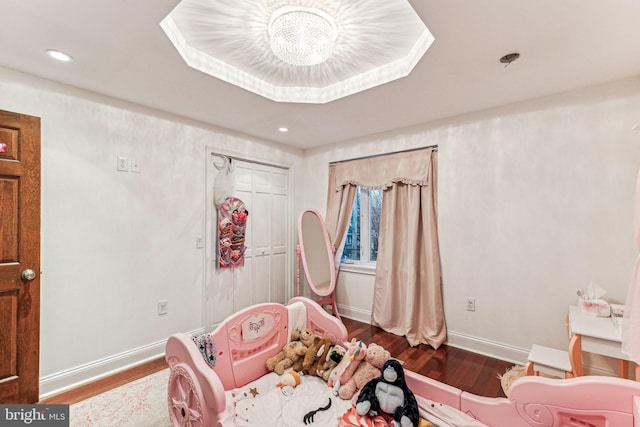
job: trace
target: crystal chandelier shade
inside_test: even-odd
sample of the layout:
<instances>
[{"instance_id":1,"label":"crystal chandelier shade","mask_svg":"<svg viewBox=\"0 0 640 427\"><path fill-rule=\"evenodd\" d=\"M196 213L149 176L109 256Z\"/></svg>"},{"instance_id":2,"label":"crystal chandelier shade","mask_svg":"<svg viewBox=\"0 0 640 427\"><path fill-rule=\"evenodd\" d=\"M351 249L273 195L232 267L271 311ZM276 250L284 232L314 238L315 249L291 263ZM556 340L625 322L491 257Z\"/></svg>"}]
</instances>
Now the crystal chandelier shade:
<instances>
[{"instance_id":1,"label":"crystal chandelier shade","mask_svg":"<svg viewBox=\"0 0 640 427\"><path fill-rule=\"evenodd\" d=\"M322 11L314 8L296 7L284 7L275 11L271 17L269 24L270 47L274 54L285 63L296 66L309 66L323 63L331 56L337 35L337 28L332 18Z\"/></svg>"},{"instance_id":2,"label":"crystal chandelier shade","mask_svg":"<svg viewBox=\"0 0 640 427\"><path fill-rule=\"evenodd\" d=\"M189 67L277 102L323 104L408 76L435 40L408 0L246 0L241 1L219 0L173 0L179 4L161 21L161 28Z\"/></svg>"}]
</instances>

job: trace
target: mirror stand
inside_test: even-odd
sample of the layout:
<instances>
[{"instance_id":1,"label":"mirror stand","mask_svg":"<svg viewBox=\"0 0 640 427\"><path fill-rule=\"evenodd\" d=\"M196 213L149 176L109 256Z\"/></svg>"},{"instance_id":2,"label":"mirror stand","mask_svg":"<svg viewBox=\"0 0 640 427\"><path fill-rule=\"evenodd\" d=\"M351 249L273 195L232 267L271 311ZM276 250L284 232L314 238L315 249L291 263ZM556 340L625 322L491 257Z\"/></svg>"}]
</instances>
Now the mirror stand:
<instances>
[{"instance_id":1,"label":"mirror stand","mask_svg":"<svg viewBox=\"0 0 640 427\"><path fill-rule=\"evenodd\" d=\"M316 302L326 310L327 305L331 307L331 311L334 316L340 320L341 320L337 307L336 293L334 289L328 297L314 301ZM297 261L297 278L296 276L297 284L297 291L296 295L301 296L300 286L301 280L301 271L300 267L301 259L301 250L300 245L296 245ZM335 252L335 248L333 251Z\"/></svg>"},{"instance_id":2,"label":"mirror stand","mask_svg":"<svg viewBox=\"0 0 640 427\"><path fill-rule=\"evenodd\" d=\"M312 292L321 298L315 301L324 308L331 305L331 311L335 317L340 318L337 308L336 294L335 290L337 278L337 272L334 259L335 249L330 241L326 225L320 214L315 209L305 209L300 213L298 224L298 233L299 243L296 248L297 256L297 295L300 296L301 270L301 263L304 270L306 280Z\"/></svg>"}]
</instances>

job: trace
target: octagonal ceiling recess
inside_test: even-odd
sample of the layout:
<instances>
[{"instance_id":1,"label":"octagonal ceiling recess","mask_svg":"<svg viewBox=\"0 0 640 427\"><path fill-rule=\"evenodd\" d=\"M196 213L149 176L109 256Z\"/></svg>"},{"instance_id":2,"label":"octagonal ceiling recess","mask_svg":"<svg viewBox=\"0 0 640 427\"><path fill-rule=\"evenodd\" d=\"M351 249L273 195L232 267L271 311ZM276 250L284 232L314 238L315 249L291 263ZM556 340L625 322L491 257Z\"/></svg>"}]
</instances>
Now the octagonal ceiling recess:
<instances>
[{"instance_id":1,"label":"octagonal ceiling recess","mask_svg":"<svg viewBox=\"0 0 640 427\"><path fill-rule=\"evenodd\" d=\"M407 76L434 41L433 36L407 0L305 0L283 1L263 0L229 1L225 0L182 0L160 24L188 66L277 102L325 103ZM338 33L331 56L323 63L307 66L296 66L285 63L271 51L269 36L269 23L273 13L286 6L318 9L333 18Z\"/></svg>"}]
</instances>

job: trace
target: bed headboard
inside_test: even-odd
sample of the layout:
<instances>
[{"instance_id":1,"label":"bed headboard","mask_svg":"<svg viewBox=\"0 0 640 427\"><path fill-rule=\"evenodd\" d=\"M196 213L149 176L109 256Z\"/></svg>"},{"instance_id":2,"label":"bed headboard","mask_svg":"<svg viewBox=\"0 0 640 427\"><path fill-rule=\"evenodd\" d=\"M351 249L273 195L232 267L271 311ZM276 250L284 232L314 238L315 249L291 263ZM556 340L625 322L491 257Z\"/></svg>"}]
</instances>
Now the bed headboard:
<instances>
[{"instance_id":1,"label":"bed headboard","mask_svg":"<svg viewBox=\"0 0 640 427\"><path fill-rule=\"evenodd\" d=\"M268 358L278 353L288 341L290 333L288 326L288 309L281 304L265 303L249 307L236 313L222 322L211 334L217 350L216 361L214 369L218 375L225 389L237 388L267 373L265 363Z\"/></svg>"},{"instance_id":2,"label":"bed headboard","mask_svg":"<svg viewBox=\"0 0 640 427\"><path fill-rule=\"evenodd\" d=\"M289 340L293 328L303 326L310 329L317 335L330 337L334 342L344 343L349 335L343 323L325 311L315 301L302 297L294 297L287 306L276 303L262 303L240 310L223 321L211 334L217 351L214 369L226 390L243 386L267 373L266 360L279 352Z\"/></svg>"}]
</instances>

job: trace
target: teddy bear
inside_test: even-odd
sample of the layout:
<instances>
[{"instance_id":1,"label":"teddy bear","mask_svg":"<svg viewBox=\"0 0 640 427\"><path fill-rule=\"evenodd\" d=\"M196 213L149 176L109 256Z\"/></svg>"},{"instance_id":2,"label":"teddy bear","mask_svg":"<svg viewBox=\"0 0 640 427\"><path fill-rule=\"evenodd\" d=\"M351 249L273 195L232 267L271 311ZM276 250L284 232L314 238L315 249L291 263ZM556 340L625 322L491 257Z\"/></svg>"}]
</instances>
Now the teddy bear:
<instances>
[{"instance_id":1,"label":"teddy bear","mask_svg":"<svg viewBox=\"0 0 640 427\"><path fill-rule=\"evenodd\" d=\"M316 375L316 366L318 361L321 357L325 350L329 348L333 343L330 338L326 336L322 337L315 336L312 344L308 348L303 361L302 372L308 375Z\"/></svg>"},{"instance_id":2,"label":"teddy bear","mask_svg":"<svg viewBox=\"0 0 640 427\"><path fill-rule=\"evenodd\" d=\"M294 330L291 335L291 341L299 341L303 343L306 347L310 347L314 340L315 334L309 329L305 329L307 328L301 330L297 329Z\"/></svg>"},{"instance_id":3,"label":"teddy bear","mask_svg":"<svg viewBox=\"0 0 640 427\"><path fill-rule=\"evenodd\" d=\"M318 361L316 368L316 372L317 376L322 378L324 381L328 381L330 375L332 370L340 363L344 356L346 352L345 348L337 344L332 346L326 352L325 350L326 355L323 355Z\"/></svg>"},{"instance_id":4,"label":"teddy bear","mask_svg":"<svg viewBox=\"0 0 640 427\"><path fill-rule=\"evenodd\" d=\"M307 349L300 341L293 341L286 344L280 352L266 361L266 367L268 371L275 372L279 375L283 374L285 369L294 366L296 362L303 359Z\"/></svg>"},{"instance_id":5,"label":"teddy bear","mask_svg":"<svg viewBox=\"0 0 640 427\"><path fill-rule=\"evenodd\" d=\"M362 388L369 381L381 375L381 369L385 362L391 358L391 354L381 346L371 342L367 347L365 358L358 365L355 371L349 380L341 385L338 393L341 398L347 400L354 398L357 399L356 392Z\"/></svg>"},{"instance_id":6,"label":"teddy bear","mask_svg":"<svg viewBox=\"0 0 640 427\"><path fill-rule=\"evenodd\" d=\"M350 379L361 360L363 360L366 354L366 344L353 338L347 347L347 350L342 360L331 372L327 381L329 387L333 388L333 393L337 396L340 385L347 382Z\"/></svg>"},{"instance_id":7,"label":"teddy bear","mask_svg":"<svg viewBox=\"0 0 640 427\"><path fill-rule=\"evenodd\" d=\"M357 414L361 416L378 414L382 412L393 417L393 425L403 427L417 427L419 423L419 408L414 394L408 387L405 380L404 371L400 362L394 359L390 359L383 364L380 377L372 379L364 385L360 392L355 405Z\"/></svg>"}]
</instances>

